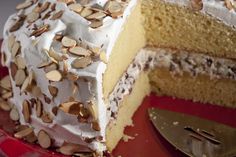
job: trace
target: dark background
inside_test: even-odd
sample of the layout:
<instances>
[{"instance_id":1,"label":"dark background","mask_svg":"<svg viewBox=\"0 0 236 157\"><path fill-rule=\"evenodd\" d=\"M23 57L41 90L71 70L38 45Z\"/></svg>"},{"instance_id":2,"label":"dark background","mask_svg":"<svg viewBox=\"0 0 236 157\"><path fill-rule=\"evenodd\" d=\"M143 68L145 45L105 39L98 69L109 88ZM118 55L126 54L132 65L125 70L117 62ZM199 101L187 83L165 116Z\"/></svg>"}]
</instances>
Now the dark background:
<instances>
[{"instance_id":1,"label":"dark background","mask_svg":"<svg viewBox=\"0 0 236 157\"><path fill-rule=\"evenodd\" d=\"M0 38L2 38L3 30L4 25L8 17L15 12L15 6L19 3L25 1L23 0L0 0L1 4L0 5Z\"/></svg>"}]
</instances>

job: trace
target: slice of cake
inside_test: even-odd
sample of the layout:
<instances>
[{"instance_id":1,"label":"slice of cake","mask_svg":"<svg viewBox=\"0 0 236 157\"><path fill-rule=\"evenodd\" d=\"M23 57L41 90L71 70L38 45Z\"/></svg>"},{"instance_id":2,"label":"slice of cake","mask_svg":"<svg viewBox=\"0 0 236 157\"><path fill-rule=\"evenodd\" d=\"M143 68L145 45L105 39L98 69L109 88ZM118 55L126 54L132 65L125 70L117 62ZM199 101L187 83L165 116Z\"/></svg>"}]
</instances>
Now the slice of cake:
<instances>
[{"instance_id":1,"label":"slice of cake","mask_svg":"<svg viewBox=\"0 0 236 157\"><path fill-rule=\"evenodd\" d=\"M236 40L234 3L230 1L169 0L81 0L77 2L73 0L28 0L16 6L17 13L9 17L4 30L4 39L2 49L2 63L9 68L10 77L6 77L1 84L3 98L1 102L7 101L12 104L10 107L12 119L21 122L14 136L33 142L37 142L44 148L57 147L60 152L67 155L78 153L101 156L104 151L112 151L122 137L125 126L132 124L132 116L141 103L144 97L152 91L159 94L232 107L236 106L236 64L235 60L236 56L235 41Z\"/></svg>"}]
</instances>

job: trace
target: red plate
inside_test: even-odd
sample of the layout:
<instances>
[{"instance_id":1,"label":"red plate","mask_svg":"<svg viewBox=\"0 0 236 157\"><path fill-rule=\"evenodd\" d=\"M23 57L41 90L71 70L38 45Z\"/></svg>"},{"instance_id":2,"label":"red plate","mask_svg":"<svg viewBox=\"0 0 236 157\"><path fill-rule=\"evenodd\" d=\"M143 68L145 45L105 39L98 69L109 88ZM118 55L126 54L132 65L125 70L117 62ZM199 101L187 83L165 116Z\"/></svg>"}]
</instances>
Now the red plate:
<instances>
[{"instance_id":1,"label":"red plate","mask_svg":"<svg viewBox=\"0 0 236 157\"><path fill-rule=\"evenodd\" d=\"M134 123L134 127L126 127L125 134L135 137L135 139L125 142L121 141L116 148L113 153L114 156L131 157L131 156L138 157L152 157L156 156L163 157L180 157L185 156L173 147L164 139L161 136L152 125L148 119L147 110L150 107L156 107L168 110L185 113L201 117L212 120L229 125L236 128L236 109L229 109L212 105L206 104L195 103L188 101L177 99L173 99L169 97L158 97L153 94L150 95L152 96L146 97L141 106L135 114L133 119ZM16 139L12 137L10 133L7 133L2 130L7 130L11 132L14 124L9 118L8 113L0 111L0 156L17 157L21 156L26 157L33 157L31 156L44 157L51 156L58 157L62 157L63 155L58 154L51 150L44 150L39 147L40 146L28 144L22 141ZM0 78L7 74L7 70L0 67Z\"/></svg>"}]
</instances>

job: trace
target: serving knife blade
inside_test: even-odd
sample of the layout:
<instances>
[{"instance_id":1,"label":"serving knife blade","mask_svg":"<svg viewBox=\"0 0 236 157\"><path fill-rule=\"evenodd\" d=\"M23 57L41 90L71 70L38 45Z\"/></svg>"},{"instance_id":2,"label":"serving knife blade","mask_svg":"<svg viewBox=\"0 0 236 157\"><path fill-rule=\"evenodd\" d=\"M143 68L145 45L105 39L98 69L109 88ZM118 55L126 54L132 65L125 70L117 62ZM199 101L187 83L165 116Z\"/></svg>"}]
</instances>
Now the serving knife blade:
<instances>
[{"instance_id":1,"label":"serving knife blade","mask_svg":"<svg viewBox=\"0 0 236 157\"><path fill-rule=\"evenodd\" d=\"M185 114L154 108L150 108L148 111L150 119L155 127L165 139L175 147L185 154L189 156L200 157L232 157L236 155L236 129L216 122L203 119Z\"/></svg>"}]
</instances>

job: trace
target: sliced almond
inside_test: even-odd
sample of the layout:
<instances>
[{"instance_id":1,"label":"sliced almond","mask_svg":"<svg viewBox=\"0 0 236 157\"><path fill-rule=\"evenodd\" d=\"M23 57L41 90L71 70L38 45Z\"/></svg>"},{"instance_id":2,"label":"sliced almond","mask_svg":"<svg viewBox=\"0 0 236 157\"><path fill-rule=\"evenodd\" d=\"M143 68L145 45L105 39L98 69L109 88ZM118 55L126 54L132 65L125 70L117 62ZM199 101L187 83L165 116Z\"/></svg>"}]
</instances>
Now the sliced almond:
<instances>
[{"instance_id":1,"label":"sliced almond","mask_svg":"<svg viewBox=\"0 0 236 157\"><path fill-rule=\"evenodd\" d=\"M78 116L79 119L86 119L86 120L90 117L90 113L89 110L82 105L80 105L80 110Z\"/></svg>"},{"instance_id":2,"label":"sliced almond","mask_svg":"<svg viewBox=\"0 0 236 157\"><path fill-rule=\"evenodd\" d=\"M71 3L76 3L76 0L56 0L59 2L66 3L68 5L73 4Z\"/></svg>"},{"instance_id":3,"label":"sliced almond","mask_svg":"<svg viewBox=\"0 0 236 157\"><path fill-rule=\"evenodd\" d=\"M61 75L60 71L56 70L52 70L54 71L51 71L47 73L46 74L46 78L51 81L56 82L63 80L62 79L62 73Z\"/></svg>"},{"instance_id":4,"label":"sliced almond","mask_svg":"<svg viewBox=\"0 0 236 157\"><path fill-rule=\"evenodd\" d=\"M92 13L93 15L93 9L92 11L89 7L85 7L81 12L80 14L82 17L86 17L91 15Z\"/></svg>"},{"instance_id":5,"label":"sliced almond","mask_svg":"<svg viewBox=\"0 0 236 157\"><path fill-rule=\"evenodd\" d=\"M233 8L233 5L231 1L229 0L224 0L226 8L230 10L234 9Z\"/></svg>"},{"instance_id":6,"label":"sliced almond","mask_svg":"<svg viewBox=\"0 0 236 157\"><path fill-rule=\"evenodd\" d=\"M74 101L70 102L68 102L64 103L59 106L59 109L65 112L66 113L72 114L75 115L79 115L80 110L80 106L82 103Z\"/></svg>"},{"instance_id":7,"label":"sliced almond","mask_svg":"<svg viewBox=\"0 0 236 157\"><path fill-rule=\"evenodd\" d=\"M24 82L26 78L26 75L24 70L20 69L18 70L17 71L15 77L15 82L16 86L21 86Z\"/></svg>"},{"instance_id":8,"label":"sliced almond","mask_svg":"<svg viewBox=\"0 0 236 157\"><path fill-rule=\"evenodd\" d=\"M94 20L98 20L103 18L107 15L103 12L97 12L95 13L90 15L85 18L87 19L92 20L96 19Z\"/></svg>"},{"instance_id":9,"label":"sliced almond","mask_svg":"<svg viewBox=\"0 0 236 157\"><path fill-rule=\"evenodd\" d=\"M71 54L79 56L90 56L91 54L91 52L87 49L77 46L76 47L70 48L69 51Z\"/></svg>"},{"instance_id":10,"label":"sliced almond","mask_svg":"<svg viewBox=\"0 0 236 157\"><path fill-rule=\"evenodd\" d=\"M51 47L48 53L50 57L54 58L57 62L63 61L62 55L61 57L59 54L52 48L54 47Z\"/></svg>"},{"instance_id":11,"label":"sliced almond","mask_svg":"<svg viewBox=\"0 0 236 157\"><path fill-rule=\"evenodd\" d=\"M40 130L38 134L38 141L41 147L45 149L49 148L51 146L52 142L51 138L50 137L44 130Z\"/></svg>"},{"instance_id":12,"label":"sliced almond","mask_svg":"<svg viewBox=\"0 0 236 157\"><path fill-rule=\"evenodd\" d=\"M56 20L62 17L62 16L64 12L65 11L60 10L62 11L60 11L56 13L52 16L51 20Z\"/></svg>"},{"instance_id":13,"label":"sliced almond","mask_svg":"<svg viewBox=\"0 0 236 157\"><path fill-rule=\"evenodd\" d=\"M66 144L62 144L64 145L60 147L59 152L65 155L74 155L76 153L88 153L92 152L91 149L88 148L88 147L81 145L74 144L70 143L64 143Z\"/></svg>"},{"instance_id":14,"label":"sliced almond","mask_svg":"<svg viewBox=\"0 0 236 157\"><path fill-rule=\"evenodd\" d=\"M39 28L32 32L30 36L34 36L37 37L48 31L50 27L51 26L47 24L45 25L44 25L40 27Z\"/></svg>"},{"instance_id":15,"label":"sliced almond","mask_svg":"<svg viewBox=\"0 0 236 157\"><path fill-rule=\"evenodd\" d=\"M40 16L40 14L36 12L32 12L28 14L26 19L28 23L32 23L38 20Z\"/></svg>"},{"instance_id":16,"label":"sliced almond","mask_svg":"<svg viewBox=\"0 0 236 157\"><path fill-rule=\"evenodd\" d=\"M71 65L73 68L77 69L84 68L91 64L92 62L92 61L91 57L84 57L82 58L78 58L73 61Z\"/></svg>"},{"instance_id":17,"label":"sliced almond","mask_svg":"<svg viewBox=\"0 0 236 157\"><path fill-rule=\"evenodd\" d=\"M96 131L100 131L101 129L99 123L97 121L93 121L95 122L92 122L92 128Z\"/></svg>"},{"instance_id":18,"label":"sliced almond","mask_svg":"<svg viewBox=\"0 0 236 157\"><path fill-rule=\"evenodd\" d=\"M66 61L63 61L63 74L64 76L67 75L67 74L69 70L68 65Z\"/></svg>"},{"instance_id":19,"label":"sliced almond","mask_svg":"<svg viewBox=\"0 0 236 157\"><path fill-rule=\"evenodd\" d=\"M10 32L14 32L18 30L22 27L24 23L24 19L20 18L22 19L17 20L10 28L9 30Z\"/></svg>"},{"instance_id":20,"label":"sliced almond","mask_svg":"<svg viewBox=\"0 0 236 157\"><path fill-rule=\"evenodd\" d=\"M36 103L36 113L37 117L41 117L42 116L43 106L41 101L39 100L37 100Z\"/></svg>"},{"instance_id":21,"label":"sliced almond","mask_svg":"<svg viewBox=\"0 0 236 157\"><path fill-rule=\"evenodd\" d=\"M43 68L44 68L52 64L54 62L50 62L46 61L41 63L36 67L40 69Z\"/></svg>"},{"instance_id":22,"label":"sliced almond","mask_svg":"<svg viewBox=\"0 0 236 157\"><path fill-rule=\"evenodd\" d=\"M109 1L108 4L109 2L107 10L111 13L116 13L121 11L123 7L122 7L121 3L120 3L116 1Z\"/></svg>"},{"instance_id":23,"label":"sliced almond","mask_svg":"<svg viewBox=\"0 0 236 157\"><path fill-rule=\"evenodd\" d=\"M21 46L19 41L16 41L13 46L12 49L12 56L14 57L18 54L19 54L21 50Z\"/></svg>"},{"instance_id":24,"label":"sliced almond","mask_svg":"<svg viewBox=\"0 0 236 157\"><path fill-rule=\"evenodd\" d=\"M25 140L30 143L35 143L37 141L37 137L33 131L32 133L25 137Z\"/></svg>"},{"instance_id":25,"label":"sliced almond","mask_svg":"<svg viewBox=\"0 0 236 157\"><path fill-rule=\"evenodd\" d=\"M16 8L18 10L25 9L29 7L33 4L32 1L26 0L26 1L17 5Z\"/></svg>"},{"instance_id":26,"label":"sliced almond","mask_svg":"<svg viewBox=\"0 0 236 157\"><path fill-rule=\"evenodd\" d=\"M12 91L8 92L7 92L1 95L3 96L0 96L4 99L8 99L12 97L13 95Z\"/></svg>"},{"instance_id":27,"label":"sliced almond","mask_svg":"<svg viewBox=\"0 0 236 157\"><path fill-rule=\"evenodd\" d=\"M59 34L56 34L54 38L54 40L61 42L60 41L62 40L63 36Z\"/></svg>"},{"instance_id":28,"label":"sliced almond","mask_svg":"<svg viewBox=\"0 0 236 157\"><path fill-rule=\"evenodd\" d=\"M97 107L94 102L90 101L88 104L88 107L87 107L90 114L93 118L93 120L97 120L98 118L98 112L97 114L98 110Z\"/></svg>"},{"instance_id":29,"label":"sliced almond","mask_svg":"<svg viewBox=\"0 0 236 157\"><path fill-rule=\"evenodd\" d=\"M47 104L50 104L51 102L51 100L47 95L43 94L44 95L44 99Z\"/></svg>"},{"instance_id":30,"label":"sliced almond","mask_svg":"<svg viewBox=\"0 0 236 157\"><path fill-rule=\"evenodd\" d=\"M15 81L15 76L18 69L16 64L13 62L11 62L10 65L10 70L11 76Z\"/></svg>"},{"instance_id":31,"label":"sliced almond","mask_svg":"<svg viewBox=\"0 0 236 157\"><path fill-rule=\"evenodd\" d=\"M29 77L28 75L29 79L29 85L31 86L35 80L33 79L35 79L35 75L33 70L32 69L29 73Z\"/></svg>"},{"instance_id":32,"label":"sliced almond","mask_svg":"<svg viewBox=\"0 0 236 157\"><path fill-rule=\"evenodd\" d=\"M12 49L14 44L16 40L14 35L13 34L9 36L8 39L8 48L11 53L12 51Z\"/></svg>"},{"instance_id":33,"label":"sliced almond","mask_svg":"<svg viewBox=\"0 0 236 157\"><path fill-rule=\"evenodd\" d=\"M108 63L107 59L106 54L105 52L101 52L100 55L100 60L103 61L106 65Z\"/></svg>"},{"instance_id":34,"label":"sliced almond","mask_svg":"<svg viewBox=\"0 0 236 157\"><path fill-rule=\"evenodd\" d=\"M11 90L12 89L10 77L8 74L7 76L3 77L0 81L0 87L1 87L7 90Z\"/></svg>"},{"instance_id":35,"label":"sliced almond","mask_svg":"<svg viewBox=\"0 0 236 157\"><path fill-rule=\"evenodd\" d=\"M63 46L71 48L71 47L75 47L77 43L76 40L70 38L65 36L64 38L63 36L62 43Z\"/></svg>"},{"instance_id":36,"label":"sliced almond","mask_svg":"<svg viewBox=\"0 0 236 157\"><path fill-rule=\"evenodd\" d=\"M20 117L19 114L18 110L16 109L18 108L13 107L10 112L10 116L11 120L16 121L18 121Z\"/></svg>"},{"instance_id":37,"label":"sliced almond","mask_svg":"<svg viewBox=\"0 0 236 157\"><path fill-rule=\"evenodd\" d=\"M53 62L53 63L45 67L44 68L45 73L47 73L51 71L59 69L58 68L58 64L57 64Z\"/></svg>"},{"instance_id":38,"label":"sliced almond","mask_svg":"<svg viewBox=\"0 0 236 157\"><path fill-rule=\"evenodd\" d=\"M202 10L203 8L203 4L202 0L191 0L191 6L193 10L198 11Z\"/></svg>"},{"instance_id":39,"label":"sliced almond","mask_svg":"<svg viewBox=\"0 0 236 157\"><path fill-rule=\"evenodd\" d=\"M52 113L56 116L58 112L58 106L57 108L56 106L52 108Z\"/></svg>"},{"instance_id":40,"label":"sliced almond","mask_svg":"<svg viewBox=\"0 0 236 157\"><path fill-rule=\"evenodd\" d=\"M42 13L48 9L51 3L50 2L46 2L39 8L38 12L41 13Z\"/></svg>"},{"instance_id":41,"label":"sliced almond","mask_svg":"<svg viewBox=\"0 0 236 157\"><path fill-rule=\"evenodd\" d=\"M69 9L77 13L80 13L81 12L83 8L80 4L76 3L77 4L72 4L68 6Z\"/></svg>"},{"instance_id":42,"label":"sliced almond","mask_svg":"<svg viewBox=\"0 0 236 157\"><path fill-rule=\"evenodd\" d=\"M33 86L32 89L32 95L36 97L40 97L42 94L40 87L37 86Z\"/></svg>"},{"instance_id":43,"label":"sliced almond","mask_svg":"<svg viewBox=\"0 0 236 157\"><path fill-rule=\"evenodd\" d=\"M5 101L4 100L0 100L0 108L5 111L10 111L11 110L11 106Z\"/></svg>"},{"instance_id":44,"label":"sliced almond","mask_svg":"<svg viewBox=\"0 0 236 157\"><path fill-rule=\"evenodd\" d=\"M24 118L25 122L28 123L30 122L30 109L29 102L26 100L25 100L22 105L23 110L22 111Z\"/></svg>"},{"instance_id":45,"label":"sliced almond","mask_svg":"<svg viewBox=\"0 0 236 157\"><path fill-rule=\"evenodd\" d=\"M30 83L29 85L29 77L27 77L24 81L21 88L21 92L26 92L29 87Z\"/></svg>"},{"instance_id":46,"label":"sliced almond","mask_svg":"<svg viewBox=\"0 0 236 157\"><path fill-rule=\"evenodd\" d=\"M42 116L41 117L42 121L45 123L52 123L53 121L51 115L49 113L43 112Z\"/></svg>"},{"instance_id":47,"label":"sliced almond","mask_svg":"<svg viewBox=\"0 0 236 157\"><path fill-rule=\"evenodd\" d=\"M17 67L18 65L18 69L25 69L26 67L26 62L24 58L20 56L17 56L16 58L16 62L15 60Z\"/></svg>"},{"instance_id":48,"label":"sliced almond","mask_svg":"<svg viewBox=\"0 0 236 157\"><path fill-rule=\"evenodd\" d=\"M92 23L89 25L89 26L94 29L101 27L103 25L103 21L99 20L94 20L90 22Z\"/></svg>"},{"instance_id":49,"label":"sliced almond","mask_svg":"<svg viewBox=\"0 0 236 157\"><path fill-rule=\"evenodd\" d=\"M28 127L28 128L25 129L14 134L15 137L19 139L22 139L26 137L32 133L33 132L33 128Z\"/></svg>"},{"instance_id":50,"label":"sliced almond","mask_svg":"<svg viewBox=\"0 0 236 157\"><path fill-rule=\"evenodd\" d=\"M68 80L75 81L77 81L79 78L80 77L76 74L69 72L67 75Z\"/></svg>"},{"instance_id":51,"label":"sliced almond","mask_svg":"<svg viewBox=\"0 0 236 157\"><path fill-rule=\"evenodd\" d=\"M49 85L48 88L48 89L50 93L53 97L56 97L58 93L58 88L54 86Z\"/></svg>"}]
</instances>

